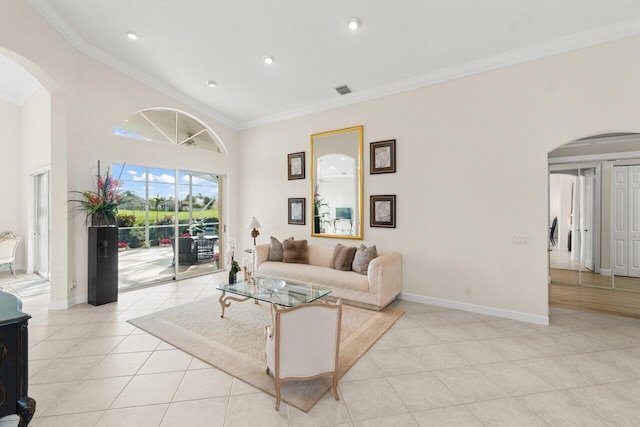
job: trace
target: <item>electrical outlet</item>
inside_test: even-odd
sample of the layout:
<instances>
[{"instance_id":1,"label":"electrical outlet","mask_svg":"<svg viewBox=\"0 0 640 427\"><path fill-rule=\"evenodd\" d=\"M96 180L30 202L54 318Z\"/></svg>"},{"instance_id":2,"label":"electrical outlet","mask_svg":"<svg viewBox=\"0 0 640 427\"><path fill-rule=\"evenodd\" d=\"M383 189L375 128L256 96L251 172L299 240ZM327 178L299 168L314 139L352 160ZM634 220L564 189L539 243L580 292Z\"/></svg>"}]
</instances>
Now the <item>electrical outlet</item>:
<instances>
[{"instance_id":1,"label":"electrical outlet","mask_svg":"<svg viewBox=\"0 0 640 427\"><path fill-rule=\"evenodd\" d=\"M71 290L76 289L77 285L77 280L73 280L70 288Z\"/></svg>"},{"instance_id":2,"label":"electrical outlet","mask_svg":"<svg viewBox=\"0 0 640 427\"><path fill-rule=\"evenodd\" d=\"M467 296L470 295L470 289L468 288L466 288L466 292L465 293Z\"/></svg>"},{"instance_id":3,"label":"electrical outlet","mask_svg":"<svg viewBox=\"0 0 640 427\"><path fill-rule=\"evenodd\" d=\"M511 237L511 243L514 245L527 245L528 243L528 236L526 235L518 235L512 234Z\"/></svg>"}]
</instances>

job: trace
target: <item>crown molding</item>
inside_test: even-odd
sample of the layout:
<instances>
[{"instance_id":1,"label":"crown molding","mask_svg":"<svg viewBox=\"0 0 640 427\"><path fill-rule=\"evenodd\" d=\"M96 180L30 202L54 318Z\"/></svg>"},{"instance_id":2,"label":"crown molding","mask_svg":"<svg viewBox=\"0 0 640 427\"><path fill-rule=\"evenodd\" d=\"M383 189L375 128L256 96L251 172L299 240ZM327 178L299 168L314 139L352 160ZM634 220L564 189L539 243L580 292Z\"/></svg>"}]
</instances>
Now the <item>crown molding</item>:
<instances>
[{"instance_id":1,"label":"crown molding","mask_svg":"<svg viewBox=\"0 0 640 427\"><path fill-rule=\"evenodd\" d=\"M235 130L239 129L239 124L232 119L211 108L156 78L137 69L88 43L75 32L71 27L46 0L28 0L31 5L39 12L52 27L56 30L77 50L136 80L202 113Z\"/></svg>"},{"instance_id":2,"label":"crown molding","mask_svg":"<svg viewBox=\"0 0 640 427\"><path fill-rule=\"evenodd\" d=\"M241 130L257 127L350 105L425 87L482 73L576 50L640 34L640 18L633 19L575 34L562 38L510 51L418 76L343 96L340 98L240 123Z\"/></svg>"},{"instance_id":3,"label":"crown molding","mask_svg":"<svg viewBox=\"0 0 640 427\"><path fill-rule=\"evenodd\" d=\"M510 51L396 82L357 92L335 99L245 121L238 122L205 105L171 86L121 61L88 43L78 35L46 0L28 0L31 5L77 50L195 109L236 130L243 130L271 124L404 92L457 79L576 50L640 34L640 17L530 46Z\"/></svg>"}]
</instances>

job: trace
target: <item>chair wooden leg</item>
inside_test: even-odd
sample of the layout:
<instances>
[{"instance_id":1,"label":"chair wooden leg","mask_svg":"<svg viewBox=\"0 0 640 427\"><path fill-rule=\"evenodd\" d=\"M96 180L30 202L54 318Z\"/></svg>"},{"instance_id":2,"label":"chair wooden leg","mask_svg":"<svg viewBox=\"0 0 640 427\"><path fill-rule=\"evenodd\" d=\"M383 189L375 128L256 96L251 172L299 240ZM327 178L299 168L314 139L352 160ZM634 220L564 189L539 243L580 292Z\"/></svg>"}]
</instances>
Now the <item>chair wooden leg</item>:
<instances>
[{"instance_id":1,"label":"chair wooden leg","mask_svg":"<svg viewBox=\"0 0 640 427\"><path fill-rule=\"evenodd\" d=\"M10 264L9 263L11 274L15 277L13 278L17 278L15 271L14 264L12 261Z\"/></svg>"},{"instance_id":2,"label":"chair wooden leg","mask_svg":"<svg viewBox=\"0 0 640 427\"><path fill-rule=\"evenodd\" d=\"M340 399L338 391L338 374L336 373L334 373L333 378L333 385L332 390L335 400L339 400Z\"/></svg>"},{"instance_id":3,"label":"chair wooden leg","mask_svg":"<svg viewBox=\"0 0 640 427\"><path fill-rule=\"evenodd\" d=\"M268 366L267 366L266 370L266 374L269 375L270 374L270 370Z\"/></svg>"},{"instance_id":4,"label":"chair wooden leg","mask_svg":"<svg viewBox=\"0 0 640 427\"><path fill-rule=\"evenodd\" d=\"M276 399L275 410L279 412L279 408L281 400L281 392L280 388L281 384L279 380L277 378L275 382L276 395Z\"/></svg>"}]
</instances>

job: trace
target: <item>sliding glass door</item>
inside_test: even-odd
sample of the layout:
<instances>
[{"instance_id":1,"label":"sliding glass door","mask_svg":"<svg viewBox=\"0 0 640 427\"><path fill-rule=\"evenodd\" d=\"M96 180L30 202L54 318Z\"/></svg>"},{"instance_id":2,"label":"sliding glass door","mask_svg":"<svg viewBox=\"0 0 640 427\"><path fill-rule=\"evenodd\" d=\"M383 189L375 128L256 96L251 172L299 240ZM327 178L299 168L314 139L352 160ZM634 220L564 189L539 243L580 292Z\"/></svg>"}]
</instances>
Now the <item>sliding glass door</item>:
<instances>
[{"instance_id":1,"label":"sliding glass door","mask_svg":"<svg viewBox=\"0 0 640 427\"><path fill-rule=\"evenodd\" d=\"M50 238L50 223L49 210L50 202L49 171L34 175L34 270L37 274L49 281L50 275Z\"/></svg>"},{"instance_id":2,"label":"sliding glass door","mask_svg":"<svg viewBox=\"0 0 640 427\"><path fill-rule=\"evenodd\" d=\"M219 271L219 213L220 209L219 190L220 177L216 174L141 166L114 164L113 175L121 180L123 193L128 200L119 211L118 217L119 233L119 274L120 288L143 286Z\"/></svg>"},{"instance_id":3,"label":"sliding glass door","mask_svg":"<svg viewBox=\"0 0 640 427\"><path fill-rule=\"evenodd\" d=\"M214 174L179 170L178 175L178 194L180 202L178 218L178 227L180 251L178 251L178 263L180 267L177 272L179 279L212 272L220 269L220 237L219 228L220 222L219 189L220 177Z\"/></svg>"}]
</instances>

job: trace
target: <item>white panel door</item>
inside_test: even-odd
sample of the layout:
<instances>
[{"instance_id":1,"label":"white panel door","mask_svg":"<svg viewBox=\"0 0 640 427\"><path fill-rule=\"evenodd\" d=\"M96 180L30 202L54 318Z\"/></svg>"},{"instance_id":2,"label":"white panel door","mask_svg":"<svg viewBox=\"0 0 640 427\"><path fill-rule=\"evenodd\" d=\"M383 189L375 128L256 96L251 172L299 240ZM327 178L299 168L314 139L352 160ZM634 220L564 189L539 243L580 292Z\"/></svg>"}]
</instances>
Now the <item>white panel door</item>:
<instances>
[{"instance_id":1,"label":"white panel door","mask_svg":"<svg viewBox=\"0 0 640 427\"><path fill-rule=\"evenodd\" d=\"M582 221L582 228L583 236L582 240L583 246L583 263L584 267L593 272L595 268L594 255L594 232L595 196L595 169L590 169L585 171L584 180L584 211Z\"/></svg>"},{"instance_id":2,"label":"white panel door","mask_svg":"<svg viewBox=\"0 0 640 427\"><path fill-rule=\"evenodd\" d=\"M628 175L629 183L629 237L628 241L629 249L629 270L628 275L632 277L640 277L640 166L630 166Z\"/></svg>"},{"instance_id":3,"label":"white panel door","mask_svg":"<svg viewBox=\"0 0 640 427\"><path fill-rule=\"evenodd\" d=\"M612 225L613 233L613 248L614 252L613 267L613 274L623 276L627 276L629 271L628 266L628 237L629 233L628 224L629 207L628 198L629 193L628 176L628 167L612 167L614 209Z\"/></svg>"}]
</instances>

